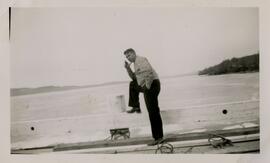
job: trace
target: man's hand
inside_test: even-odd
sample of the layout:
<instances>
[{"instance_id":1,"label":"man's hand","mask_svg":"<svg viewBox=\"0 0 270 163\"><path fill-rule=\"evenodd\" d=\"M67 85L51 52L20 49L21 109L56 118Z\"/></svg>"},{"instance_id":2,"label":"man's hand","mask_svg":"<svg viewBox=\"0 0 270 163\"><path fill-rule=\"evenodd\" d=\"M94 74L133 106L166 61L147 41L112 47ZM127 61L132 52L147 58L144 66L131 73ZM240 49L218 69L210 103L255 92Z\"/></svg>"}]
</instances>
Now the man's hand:
<instances>
[{"instance_id":1,"label":"man's hand","mask_svg":"<svg viewBox=\"0 0 270 163\"><path fill-rule=\"evenodd\" d=\"M152 85L147 82L145 86L147 90L148 89L149 90L151 86Z\"/></svg>"},{"instance_id":2,"label":"man's hand","mask_svg":"<svg viewBox=\"0 0 270 163\"><path fill-rule=\"evenodd\" d=\"M125 67L126 69L130 68L130 64L126 61L125 62Z\"/></svg>"},{"instance_id":3,"label":"man's hand","mask_svg":"<svg viewBox=\"0 0 270 163\"><path fill-rule=\"evenodd\" d=\"M127 62L127 61L125 61L125 65L124 66L126 69L130 78L133 80L136 80L136 76L135 75L132 71L130 67L130 64L132 64Z\"/></svg>"}]
</instances>

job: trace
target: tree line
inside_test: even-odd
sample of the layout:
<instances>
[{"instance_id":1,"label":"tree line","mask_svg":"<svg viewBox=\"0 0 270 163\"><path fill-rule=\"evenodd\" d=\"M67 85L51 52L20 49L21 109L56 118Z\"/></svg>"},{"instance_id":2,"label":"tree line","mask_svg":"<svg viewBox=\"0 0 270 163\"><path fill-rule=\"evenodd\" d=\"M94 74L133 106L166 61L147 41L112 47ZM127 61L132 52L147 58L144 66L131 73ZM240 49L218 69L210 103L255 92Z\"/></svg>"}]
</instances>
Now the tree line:
<instances>
[{"instance_id":1,"label":"tree line","mask_svg":"<svg viewBox=\"0 0 270 163\"><path fill-rule=\"evenodd\" d=\"M214 66L209 67L204 69L204 70L199 71L199 75L215 75L231 73L250 72L258 72L259 70L259 53L258 53L256 54L255 54L238 58L234 58L225 60L221 62L221 63Z\"/></svg>"}]
</instances>

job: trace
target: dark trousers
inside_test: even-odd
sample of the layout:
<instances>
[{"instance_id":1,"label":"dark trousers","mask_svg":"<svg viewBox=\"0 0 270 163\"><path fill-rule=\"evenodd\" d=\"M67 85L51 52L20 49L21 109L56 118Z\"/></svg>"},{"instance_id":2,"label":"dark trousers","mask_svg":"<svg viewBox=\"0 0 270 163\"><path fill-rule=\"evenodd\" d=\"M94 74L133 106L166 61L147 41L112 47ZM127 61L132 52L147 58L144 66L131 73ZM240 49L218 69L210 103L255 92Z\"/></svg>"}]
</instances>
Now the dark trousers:
<instances>
[{"instance_id":1,"label":"dark trousers","mask_svg":"<svg viewBox=\"0 0 270 163\"><path fill-rule=\"evenodd\" d=\"M136 80L130 82L129 91L129 106L132 107L140 107L139 98L139 94L140 92L144 93L144 98L145 102L148 112L150 120L152 135L152 136L155 140L163 137L163 130L162 121L160 113L160 109L158 103L158 97L160 90L160 81L158 80L154 80L152 84L150 89L144 89L138 85Z\"/></svg>"}]
</instances>

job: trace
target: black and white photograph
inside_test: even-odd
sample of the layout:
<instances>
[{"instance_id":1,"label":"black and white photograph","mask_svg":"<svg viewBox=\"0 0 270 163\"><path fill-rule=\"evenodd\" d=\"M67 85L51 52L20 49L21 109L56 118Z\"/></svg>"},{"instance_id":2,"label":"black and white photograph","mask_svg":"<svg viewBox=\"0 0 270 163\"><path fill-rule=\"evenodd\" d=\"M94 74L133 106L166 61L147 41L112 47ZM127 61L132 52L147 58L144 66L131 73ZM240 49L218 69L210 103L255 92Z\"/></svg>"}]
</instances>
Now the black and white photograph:
<instances>
[{"instance_id":1,"label":"black and white photograph","mask_svg":"<svg viewBox=\"0 0 270 163\"><path fill-rule=\"evenodd\" d=\"M222 7L124 6L95 6L90 7L9 7L10 75L10 154L113 154L260 154L260 70L259 7Z\"/></svg>"}]
</instances>

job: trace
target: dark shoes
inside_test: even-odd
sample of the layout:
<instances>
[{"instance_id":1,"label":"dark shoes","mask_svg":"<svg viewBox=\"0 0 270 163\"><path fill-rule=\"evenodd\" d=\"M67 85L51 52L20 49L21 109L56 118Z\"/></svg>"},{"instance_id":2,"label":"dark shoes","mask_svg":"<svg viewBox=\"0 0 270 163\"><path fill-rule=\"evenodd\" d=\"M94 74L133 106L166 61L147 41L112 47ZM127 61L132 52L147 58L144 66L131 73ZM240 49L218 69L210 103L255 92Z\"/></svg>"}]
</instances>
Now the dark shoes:
<instances>
[{"instance_id":1,"label":"dark shoes","mask_svg":"<svg viewBox=\"0 0 270 163\"><path fill-rule=\"evenodd\" d=\"M141 109L139 108L134 107L130 110L126 112L129 113L135 113L133 112L141 113Z\"/></svg>"},{"instance_id":2,"label":"dark shoes","mask_svg":"<svg viewBox=\"0 0 270 163\"><path fill-rule=\"evenodd\" d=\"M160 139L155 140L150 143L146 144L149 146L152 146L157 145L164 142L164 139L162 138L158 138Z\"/></svg>"}]
</instances>

